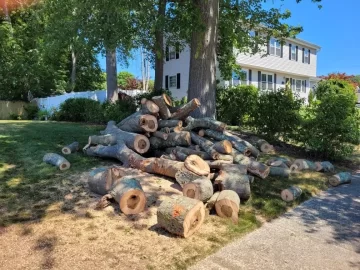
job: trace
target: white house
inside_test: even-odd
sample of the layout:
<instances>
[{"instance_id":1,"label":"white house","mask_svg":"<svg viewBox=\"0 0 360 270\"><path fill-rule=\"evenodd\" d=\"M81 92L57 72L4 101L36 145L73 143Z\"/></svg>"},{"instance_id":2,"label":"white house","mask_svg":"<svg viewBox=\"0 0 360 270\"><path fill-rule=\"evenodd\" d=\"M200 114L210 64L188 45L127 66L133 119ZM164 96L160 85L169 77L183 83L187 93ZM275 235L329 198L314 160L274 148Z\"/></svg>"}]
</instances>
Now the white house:
<instances>
[{"instance_id":1,"label":"white house","mask_svg":"<svg viewBox=\"0 0 360 270\"><path fill-rule=\"evenodd\" d=\"M307 99L310 89L312 89L320 79L316 78L317 62L317 55L320 49L319 46L300 39L286 39L285 44L281 45L280 42L272 38L269 43L267 49L268 55L264 57L262 53L251 55L240 53L237 56L237 62L242 68L242 74L241 79L234 75L231 81L226 81L222 80L218 72L218 78L221 84L225 86L243 84L247 85L251 84L257 87L262 91L271 91L283 87L289 81L294 92L298 93L301 98ZM166 47L166 60L164 63L164 80L163 84L165 88L170 90L175 98L180 99L187 95L189 77L190 55L190 48L187 46L180 52L173 47Z\"/></svg>"}]
</instances>

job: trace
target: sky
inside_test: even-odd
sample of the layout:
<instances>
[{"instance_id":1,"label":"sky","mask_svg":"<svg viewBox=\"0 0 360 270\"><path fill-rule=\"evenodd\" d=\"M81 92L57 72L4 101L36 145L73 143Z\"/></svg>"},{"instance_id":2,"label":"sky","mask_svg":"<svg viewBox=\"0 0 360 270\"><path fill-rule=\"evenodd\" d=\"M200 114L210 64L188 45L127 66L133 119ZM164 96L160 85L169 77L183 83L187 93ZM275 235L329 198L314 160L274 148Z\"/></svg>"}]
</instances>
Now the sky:
<instances>
[{"instance_id":1,"label":"sky","mask_svg":"<svg viewBox=\"0 0 360 270\"><path fill-rule=\"evenodd\" d=\"M359 14L360 6L360 0L322 0L322 9L318 8L317 4L312 3L311 0L303 0L298 5L295 0L268 0L265 7L278 7L282 4L282 9L288 9L292 12L292 17L286 21L291 25L302 25L305 30L296 37L318 45L322 48L318 53L317 76L324 75L333 72L344 72L351 75L356 75L360 74L360 18ZM139 78L141 77L140 61L140 52L134 52L135 57L129 61L129 66L125 67L118 64L118 71L126 70L132 73ZM105 70L105 59L99 55L100 66ZM152 69L151 74L152 80L154 77L154 72Z\"/></svg>"}]
</instances>

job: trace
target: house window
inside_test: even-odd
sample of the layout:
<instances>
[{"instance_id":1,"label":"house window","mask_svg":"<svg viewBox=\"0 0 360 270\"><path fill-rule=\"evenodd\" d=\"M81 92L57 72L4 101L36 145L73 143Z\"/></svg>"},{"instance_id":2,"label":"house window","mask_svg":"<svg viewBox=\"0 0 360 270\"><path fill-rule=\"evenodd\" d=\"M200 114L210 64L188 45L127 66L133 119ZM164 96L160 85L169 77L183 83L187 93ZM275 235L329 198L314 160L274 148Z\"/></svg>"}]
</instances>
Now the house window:
<instances>
[{"instance_id":1,"label":"house window","mask_svg":"<svg viewBox=\"0 0 360 270\"><path fill-rule=\"evenodd\" d=\"M304 63L307 63L308 65L309 61L309 51L305 49L304 54Z\"/></svg>"},{"instance_id":2,"label":"house window","mask_svg":"<svg viewBox=\"0 0 360 270\"><path fill-rule=\"evenodd\" d=\"M232 74L232 85L247 85L248 75L248 71L246 70L242 70L238 73L234 72Z\"/></svg>"},{"instance_id":3,"label":"house window","mask_svg":"<svg viewBox=\"0 0 360 270\"><path fill-rule=\"evenodd\" d=\"M306 80L302 80L302 92L305 93L306 93Z\"/></svg>"},{"instance_id":4,"label":"house window","mask_svg":"<svg viewBox=\"0 0 360 270\"><path fill-rule=\"evenodd\" d=\"M176 76L169 76L169 86L172 87L176 87Z\"/></svg>"},{"instance_id":5,"label":"house window","mask_svg":"<svg viewBox=\"0 0 360 270\"><path fill-rule=\"evenodd\" d=\"M269 74L263 73L261 75L261 83L262 81L261 88L263 90L272 90L274 89L273 82L273 74Z\"/></svg>"},{"instance_id":6,"label":"house window","mask_svg":"<svg viewBox=\"0 0 360 270\"><path fill-rule=\"evenodd\" d=\"M174 47L171 47L169 52L169 56L170 60L175 59L176 59L176 51Z\"/></svg>"},{"instance_id":7,"label":"house window","mask_svg":"<svg viewBox=\"0 0 360 270\"><path fill-rule=\"evenodd\" d=\"M296 48L297 47L293 46L291 48L291 60L296 60Z\"/></svg>"},{"instance_id":8,"label":"house window","mask_svg":"<svg viewBox=\"0 0 360 270\"><path fill-rule=\"evenodd\" d=\"M299 92L301 91L302 83L302 81L300 80L296 80L296 85L295 83L296 89L296 91Z\"/></svg>"},{"instance_id":9,"label":"house window","mask_svg":"<svg viewBox=\"0 0 360 270\"><path fill-rule=\"evenodd\" d=\"M281 57L281 46L280 42L272 38L270 41L270 55L273 55Z\"/></svg>"}]
</instances>

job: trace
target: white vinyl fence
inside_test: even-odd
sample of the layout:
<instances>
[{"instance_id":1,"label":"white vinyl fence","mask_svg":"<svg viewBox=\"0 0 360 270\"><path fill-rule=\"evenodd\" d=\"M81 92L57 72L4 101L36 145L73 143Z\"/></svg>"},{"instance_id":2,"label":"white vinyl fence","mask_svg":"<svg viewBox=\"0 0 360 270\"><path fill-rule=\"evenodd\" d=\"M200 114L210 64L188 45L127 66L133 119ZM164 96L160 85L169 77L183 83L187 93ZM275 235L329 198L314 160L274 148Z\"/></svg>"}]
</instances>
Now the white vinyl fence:
<instances>
[{"instance_id":1,"label":"white vinyl fence","mask_svg":"<svg viewBox=\"0 0 360 270\"><path fill-rule=\"evenodd\" d=\"M102 103L106 101L107 99L107 91L105 90L95 90L97 91L76 92L66 93L62 95L44 98L37 98L36 100L37 104L41 111L42 110L46 110L50 112L50 113L54 111L54 110L58 110L61 104L62 103L66 100L70 98L86 98L98 101ZM133 97L139 94L146 92L147 91L139 90L119 90L119 92L121 92Z\"/></svg>"}]
</instances>

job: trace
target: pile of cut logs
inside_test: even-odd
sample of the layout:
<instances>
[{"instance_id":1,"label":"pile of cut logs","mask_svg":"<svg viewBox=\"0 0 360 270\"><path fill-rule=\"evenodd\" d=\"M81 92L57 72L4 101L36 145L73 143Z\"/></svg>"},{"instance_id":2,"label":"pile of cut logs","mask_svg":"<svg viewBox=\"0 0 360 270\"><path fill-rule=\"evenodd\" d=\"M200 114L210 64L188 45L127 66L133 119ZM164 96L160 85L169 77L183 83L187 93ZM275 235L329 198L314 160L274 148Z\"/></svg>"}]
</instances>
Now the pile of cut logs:
<instances>
[{"instance_id":1,"label":"pile of cut logs","mask_svg":"<svg viewBox=\"0 0 360 270\"><path fill-rule=\"evenodd\" d=\"M183 191L183 196L173 196L162 202L157 211L158 224L170 232L187 238L196 231L204 221L206 208L214 208L219 216L231 219L237 223L240 200L246 200L250 197L251 185L255 177L263 179L270 175L284 177L289 177L290 173L306 169L311 169L319 171L333 171L333 167L329 162L315 163L304 160L291 161L280 157L271 159L266 164L256 161L261 151L267 153L273 150L272 146L264 140L259 140L255 146L235 135L226 131L226 124L210 118L196 119L188 115L200 106L199 99L194 99L184 105L173 108L171 99L167 95L155 96L150 100L143 99L139 110L120 122L110 121L100 135L89 136L88 144L82 149L87 155L105 158L113 158L119 160L123 166L135 168L144 172L160 175L172 178L180 185ZM146 196L136 175L122 176L116 166L108 168L99 168L91 172L89 178L89 187L93 192L104 195L96 207L101 208L109 205L111 199L115 199L124 214L137 214L144 210L146 203ZM58 166L62 169L70 168L70 163L66 163L64 158L56 154L48 154L44 161ZM280 194L285 201L292 201L302 193L298 187L291 187ZM78 143L73 143L63 150L63 154L68 154L78 149Z\"/></svg>"}]
</instances>

